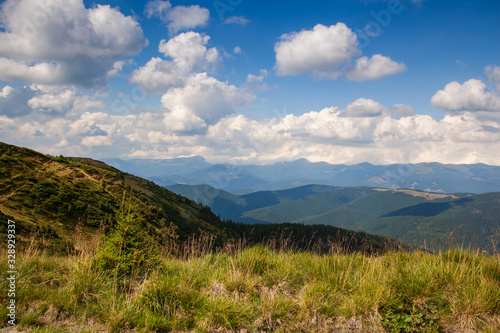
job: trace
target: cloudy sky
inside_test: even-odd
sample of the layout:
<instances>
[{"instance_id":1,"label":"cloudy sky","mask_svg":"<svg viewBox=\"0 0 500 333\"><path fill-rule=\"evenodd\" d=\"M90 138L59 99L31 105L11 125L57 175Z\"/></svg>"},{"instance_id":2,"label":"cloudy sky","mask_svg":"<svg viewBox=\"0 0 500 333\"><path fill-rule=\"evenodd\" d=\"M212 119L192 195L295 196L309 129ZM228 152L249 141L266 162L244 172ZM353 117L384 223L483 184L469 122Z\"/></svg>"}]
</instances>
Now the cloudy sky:
<instances>
[{"instance_id":1,"label":"cloudy sky","mask_svg":"<svg viewBox=\"0 0 500 333\"><path fill-rule=\"evenodd\" d=\"M249 0L163 1L4 0L0 5L0 140L54 155L133 158L169 158L200 155L212 162L253 163L263 164L306 158L311 161L353 164L363 162L379 164L431 162L500 164L500 2L496 0L400 0L273 1Z\"/></svg>"}]
</instances>

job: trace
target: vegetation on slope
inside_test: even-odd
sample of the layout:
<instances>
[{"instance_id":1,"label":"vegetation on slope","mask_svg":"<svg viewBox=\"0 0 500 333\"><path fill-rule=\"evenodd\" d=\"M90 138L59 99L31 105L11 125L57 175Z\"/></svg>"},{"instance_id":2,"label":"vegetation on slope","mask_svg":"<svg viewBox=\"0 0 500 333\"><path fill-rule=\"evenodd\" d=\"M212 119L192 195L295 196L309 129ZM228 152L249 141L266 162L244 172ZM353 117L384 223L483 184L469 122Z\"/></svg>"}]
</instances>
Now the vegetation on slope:
<instances>
[{"instance_id":1,"label":"vegetation on slope","mask_svg":"<svg viewBox=\"0 0 500 333\"><path fill-rule=\"evenodd\" d=\"M404 239L411 244L426 245L431 248L444 248L450 244L484 250L493 253L500 249L500 193L488 193L478 195L468 196L448 202L429 202L408 207L366 222L353 225L352 229L360 229L367 232L390 236L400 239Z\"/></svg>"},{"instance_id":2,"label":"vegetation on slope","mask_svg":"<svg viewBox=\"0 0 500 333\"><path fill-rule=\"evenodd\" d=\"M71 250L73 246L72 237L78 224L89 235L101 231L107 232L114 227L119 209L125 200L130 201L135 215L143 222L149 238L159 244L165 243L170 236L169 231L172 226L181 239L201 231L212 232L222 231L222 222L205 207L175 194L146 180L119 171L100 162L88 159L55 157L41 154L31 150L0 143L0 214L4 221L9 217L17 222L20 241L25 243L34 239L57 251ZM2 222L1 233L5 233L5 224Z\"/></svg>"},{"instance_id":3,"label":"vegetation on slope","mask_svg":"<svg viewBox=\"0 0 500 333\"><path fill-rule=\"evenodd\" d=\"M17 322L19 329L34 332L78 332L82 331L139 332L242 332L371 332L498 332L500 328L500 258L453 249L436 255L423 252L388 252L380 256L334 253L323 255L287 250L277 251L261 246L240 250L233 248L221 252L192 255L182 258L165 255L144 274L117 277L115 268L95 267L95 247L88 247L77 256L55 256L34 251L22 253L18 262ZM0 261L0 289L7 290L6 261ZM0 317L5 319L7 309L2 307ZM6 294L1 293L2 304L8 301Z\"/></svg>"}]
</instances>

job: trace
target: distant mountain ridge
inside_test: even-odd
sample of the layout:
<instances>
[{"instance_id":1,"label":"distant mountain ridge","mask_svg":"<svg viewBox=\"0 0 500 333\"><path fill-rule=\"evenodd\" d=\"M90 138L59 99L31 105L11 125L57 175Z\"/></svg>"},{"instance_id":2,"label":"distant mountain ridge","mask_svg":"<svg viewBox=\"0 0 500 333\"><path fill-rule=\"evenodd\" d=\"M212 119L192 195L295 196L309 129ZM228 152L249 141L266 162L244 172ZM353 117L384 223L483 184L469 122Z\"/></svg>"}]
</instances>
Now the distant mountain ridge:
<instances>
[{"instance_id":1,"label":"distant mountain ridge","mask_svg":"<svg viewBox=\"0 0 500 333\"><path fill-rule=\"evenodd\" d=\"M445 193L483 193L500 191L500 167L481 164L461 165L433 163L378 165L363 163L355 165L335 165L322 162L315 163L302 159L291 162L282 162L269 165L248 165L214 164L207 163L205 159L199 156L195 157L164 160L135 160L103 159L106 163L130 173L149 179L162 186L166 186L178 184L195 185L205 184L223 190L237 194L242 194L260 191L286 189L311 184L354 187L363 186L386 188L405 188L425 191Z\"/></svg>"},{"instance_id":2,"label":"distant mountain ridge","mask_svg":"<svg viewBox=\"0 0 500 333\"><path fill-rule=\"evenodd\" d=\"M424 246L428 245L437 247L462 246L470 246L491 252L500 249L500 192L480 194L443 194L405 189L390 189L363 187L336 187L321 185L308 185L285 190L256 192L239 196L204 185L195 186L183 185L173 185L166 188L209 206L221 218L252 224L259 223L280 223L289 222L310 225L327 225L392 237L416 246Z\"/></svg>"}]
</instances>

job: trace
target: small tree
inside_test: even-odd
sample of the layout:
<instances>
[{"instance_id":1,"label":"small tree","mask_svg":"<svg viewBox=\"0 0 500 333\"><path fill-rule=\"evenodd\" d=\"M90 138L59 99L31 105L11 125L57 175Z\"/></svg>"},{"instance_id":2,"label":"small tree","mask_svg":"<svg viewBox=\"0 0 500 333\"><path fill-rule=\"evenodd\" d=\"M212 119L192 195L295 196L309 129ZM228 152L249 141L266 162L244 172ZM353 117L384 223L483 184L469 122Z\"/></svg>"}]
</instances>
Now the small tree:
<instances>
[{"instance_id":1,"label":"small tree","mask_svg":"<svg viewBox=\"0 0 500 333\"><path fill-rule=\"evenodd\" d=\"M98 251L96 258L97 265L103 270L115 273L118 276L130 276L133 274L143 274L150 267L158 262L158 252L156 248L147 237L142 220L131 211L132 206L129 199L127 210L122 202L122 204L116 220L115 228L106 237L104 244Z\"/></svg>"}]
</instances>

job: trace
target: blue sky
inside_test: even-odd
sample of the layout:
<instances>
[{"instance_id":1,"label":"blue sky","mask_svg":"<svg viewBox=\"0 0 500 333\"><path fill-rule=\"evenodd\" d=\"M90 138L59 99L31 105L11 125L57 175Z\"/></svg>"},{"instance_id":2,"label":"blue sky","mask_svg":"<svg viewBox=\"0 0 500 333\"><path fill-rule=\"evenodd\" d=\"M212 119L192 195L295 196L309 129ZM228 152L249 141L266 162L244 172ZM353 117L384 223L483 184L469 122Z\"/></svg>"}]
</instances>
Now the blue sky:
<instances>
[{"instance_id":1,"label":"blue sky","mask_svg":"<svg viewBox=\"0 0 500 333\"><path fill-rule=\"evenodd\" d=\"M430 162L500 164L500 5L499 1L376 0L307 2L228 0L202 1L152 1L8 0L1 2L0 49L0 140L57 155L134 158L167 158L200 155L213 162L256 163L262 164L301 158L347 164L366 162L377 164Z\"/></svg>"}]
</instances>

